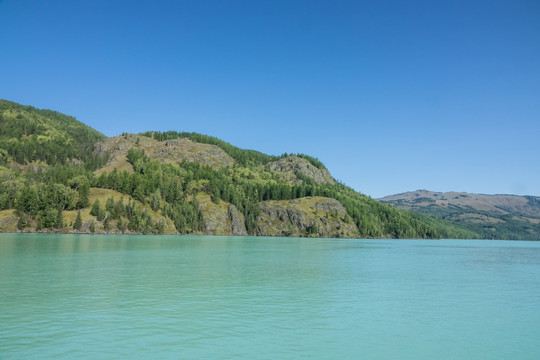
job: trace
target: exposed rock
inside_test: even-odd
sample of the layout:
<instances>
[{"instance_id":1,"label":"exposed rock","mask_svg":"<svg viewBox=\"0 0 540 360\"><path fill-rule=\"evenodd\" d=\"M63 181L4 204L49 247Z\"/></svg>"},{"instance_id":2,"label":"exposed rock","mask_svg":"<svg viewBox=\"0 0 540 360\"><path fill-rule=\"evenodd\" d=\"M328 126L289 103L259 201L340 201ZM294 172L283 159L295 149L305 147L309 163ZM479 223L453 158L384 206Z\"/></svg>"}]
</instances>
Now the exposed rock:
<instances>
[{"instance_id":1,"label":"exposed rock","mask_svg":"<svg viewBox=\"0 0 540 360\"><path fill-rule=\"evenodd\" d=\"M245 225L245 219L243 215L235 206L231 204L228 208L228 216L230 221L232 233L232 235L239 235L246 236L247 234L246 228Z\"/></svg>"},{"instance_id":2,"label":"exposed rock","mask_svg":"<svg viewBox=\"0 0 540 360\"><path fill-rule=\"evenodd\" d=\"M307 159L292 155L291 156L285 157L273 162L268 163L267 167L271 170L283 173L293 182L298 183L302 183L302 181L296 177L297 173L312 179L316 184L331 183L331 184L336 183L327 169L320 169L311 164Z\"/></svg>"},{"instance_id":3,"label":"exposed rock","mask_svg":"<svg viewBox=\"0 0 540 360\"><path fill-rule=\"evenodd\" d=\"M37 160L39 161L33 161L26 164L10 163L10 168L13 170L19 171L27 173L36 173L43 170L47 169L49 165L47 163Z\"/></svg>"},{"instance_id":4,"label":"exposed rock","mask_svg":"<svg viewBox=\"0 0 540 360\"><path fill-rule=\"evenodd\" d=\"M11 210L4 210L0 211L0 231L14 232L17 231L17 226L18 218L15 213L15 211L10 209Z\"/></svg>"},{"instance_id":5,"label":"exposed rock","mask_svg":"<svg viewBox=\"0 0 540 360\"><path fill-rule=\"evenodd\" d=\"M259 213L255 229L255 234L265 236L306 236L329 237L343 237L350 238L359 236L358 229L340 202L334 199L322 197L306 197L301 199L274 201L267 201L259 203Z\"/></svg>"},{"instance_id":6,"label":"exposed rock","mask_svg":"<svg viewBox=\"0 0 540 360\"><path fill-rule=\"evenodd\" d=\"M178 164L184 161L201 163L203 165L208 165L215 168L220 168L233 163L234 161L225 151L216 145L204 144L192 141L192 140L183 138L179 139L159 142L154 148L152 152L148 154L149 157L173 164Z\"/></svg>"},{"instance_id":7,"label":"exposed rock","mask_svg":"<svg viewBox=\"0 0 540 360\"><path fill-rule=\"evenodd\" d=\"M220 200L219 204L212 203L210 196L203 194L199 194L197 198L200 208L203 213L204 225L204 234L211 235L247 235L244 218L243 214L233 205Z\"/></svg>"},{"instance_id":8,"label":"exposed rock","mask_svg":"<svg viewBox=\"0 0 540 360\"><path fill-rule=\"evenodd\" d=\"M217 169L233 163L234 161L225 151L216 145L204 144L195 142L188 139L179 139L164 141L158 141L145 136L130 134L127 134L109 138L97 144L96 143L94 154L101 156L109 155L108 161L104 168L100 169L98 173L108 172L116 168L121 171L126 170L132 173L133 169L127 158L127 153L132 147L142 149L149 158L154 159L160 162L174 165L178 165L185 161L199 163L203 165L208 165Z\"/></svg>"}]
</instances>

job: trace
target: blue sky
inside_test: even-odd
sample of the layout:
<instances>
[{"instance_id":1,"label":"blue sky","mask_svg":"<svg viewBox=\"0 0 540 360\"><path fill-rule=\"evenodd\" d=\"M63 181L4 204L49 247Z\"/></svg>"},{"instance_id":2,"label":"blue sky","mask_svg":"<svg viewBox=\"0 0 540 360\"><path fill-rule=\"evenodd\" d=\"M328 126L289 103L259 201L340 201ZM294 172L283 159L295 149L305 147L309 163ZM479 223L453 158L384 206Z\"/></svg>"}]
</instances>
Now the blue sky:
<instances>
[{"instance_id":1,"label":"blue sky","mask_svg":"<svg viewBox=\"0 0 540 360\"><path fill-rule=\"evenodd\" d=\"M0 0L0 98L70 114L108 136L150 130L193 131L215 136L243 148L249 148L272 154L298 152L313 155L325 163L333 176L361 192L376 197L417 189L540 195L540 2L536 0L495 1L276 1L49 1Z\"/></svg>"}]
</instances>

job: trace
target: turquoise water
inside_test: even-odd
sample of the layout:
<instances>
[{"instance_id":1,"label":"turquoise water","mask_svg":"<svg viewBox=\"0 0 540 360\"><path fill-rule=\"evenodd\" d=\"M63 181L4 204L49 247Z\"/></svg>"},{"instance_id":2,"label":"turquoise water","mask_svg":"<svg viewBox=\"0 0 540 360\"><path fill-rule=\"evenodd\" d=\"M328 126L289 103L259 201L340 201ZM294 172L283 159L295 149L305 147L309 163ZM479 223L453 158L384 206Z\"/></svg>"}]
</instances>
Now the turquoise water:
<instances>
[{"instance_id":1,"label":"turquoise water","mask_svg":"<svg viewBox=\"0 0 540 360\"><path fill-rule=\"evenodd\" d=\"M0 359L366 359L540 359L540 242L440 240L363 240L231 237L1 234L0 239Z\"/></svg>"}]
</instances>

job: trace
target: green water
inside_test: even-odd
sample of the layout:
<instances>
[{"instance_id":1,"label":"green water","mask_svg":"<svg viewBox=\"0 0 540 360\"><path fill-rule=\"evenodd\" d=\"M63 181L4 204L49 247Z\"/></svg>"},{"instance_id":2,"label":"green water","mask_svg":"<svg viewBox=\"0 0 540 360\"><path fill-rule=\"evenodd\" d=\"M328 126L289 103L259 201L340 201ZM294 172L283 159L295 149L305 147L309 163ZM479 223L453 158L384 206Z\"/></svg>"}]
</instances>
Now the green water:
<instances>
[{"instance_id":1,"label":"green water","mask_svg":"<svg viewBox=\"0 0 540 360\"><path fill-rule=\"evenodd\" d=\"M363 240L227 237L43 235L0 234L0 359L540 359L540 242L440 240Z\"/></svg>"}]
</instances>

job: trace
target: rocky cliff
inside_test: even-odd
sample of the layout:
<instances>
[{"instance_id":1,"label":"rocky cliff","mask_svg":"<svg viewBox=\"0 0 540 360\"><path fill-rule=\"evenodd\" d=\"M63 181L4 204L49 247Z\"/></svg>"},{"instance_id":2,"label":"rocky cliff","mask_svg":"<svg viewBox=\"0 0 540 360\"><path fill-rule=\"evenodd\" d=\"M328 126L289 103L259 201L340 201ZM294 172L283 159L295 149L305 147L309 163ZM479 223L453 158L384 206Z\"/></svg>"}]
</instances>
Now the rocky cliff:
<instances>
[{"instance_id":1,"label":"rocky cliff","mask_svg":"<svg viewBox=\"0 0 540 360\"><path fill-rule=\"evenodd\" d=\"M298 177L306 177L312 180L316 184L320 184L327 183L334 184L335 182L328 170L325 168L320 169L311 164L308 160L297 156L291 155L293 156L288 156L267 164L267 168L273 171L283 173L288 180L294 183L302 183L302 180Z\"/></svg>"},{"instance_id":2,"label":"rocky cliff","mask_svg":"<svg viewBox=\"0 0 540 360\"><path fill-rule=\"evenodd\" d=\"M351 220L342 204L334 199L322 197L306 197L292 200L270 201L266 201L259 203L259 214L255 230L255 235L270 236L306 236L329 237L356 237L359 235L357 227Z\"/></svg>"},{"instance_id":3,"label":"rocky cliff","mask_svg":"<svg viewBox=\"0 0 540 360\"><path fill-rule=\"evenodd\" d=\"M166 141L158 141L148 137L134 134L126 134L109 138L97 144L94 153L99 156L108 156L107 164L97 173L110 172L115 168L120 171L125 170L132 173L133 169L127 158L127 153L132 148L142 149L150 159L154 159L162 163L174 165L178 165L185 161L192 162L196 162L202 165L208 165L216 169L232 164L234 161L228 154L216 145L204 144L195 142L188 139L178 139Z\"/></svg>"},{"instance_id":4,"label":"rocky cliff","mask_svg":"<svg viewBox=\"0 0 540 360\"><path fill-rule=\"evenodd\" d=\"M201 194L197 196L200 208L203 213L204 227L204 234L211 235L247 235L244 217L242 213L233 205L220 200L218 204L212 203L210 196Z\"/></svg>"}]
</instances>

